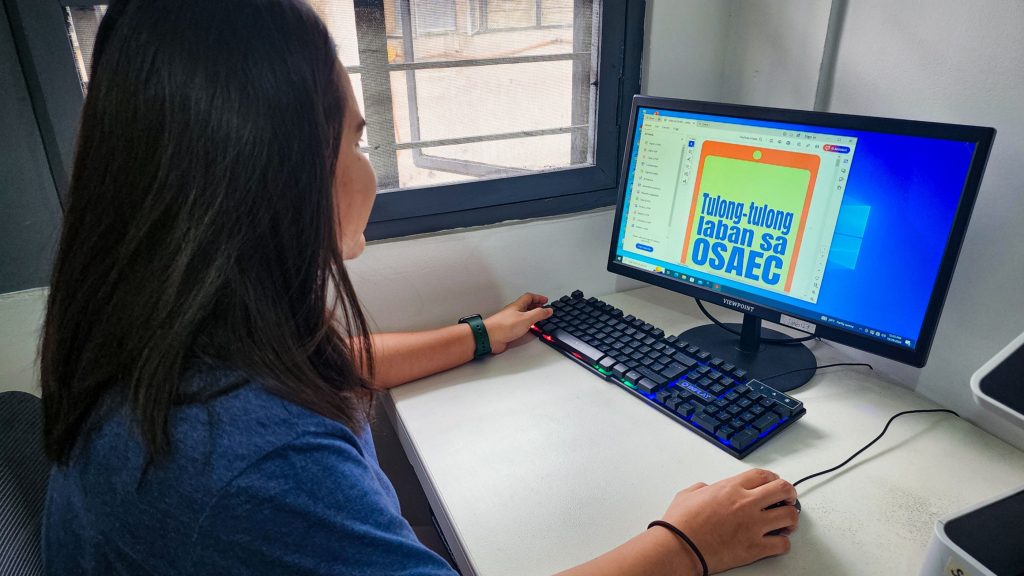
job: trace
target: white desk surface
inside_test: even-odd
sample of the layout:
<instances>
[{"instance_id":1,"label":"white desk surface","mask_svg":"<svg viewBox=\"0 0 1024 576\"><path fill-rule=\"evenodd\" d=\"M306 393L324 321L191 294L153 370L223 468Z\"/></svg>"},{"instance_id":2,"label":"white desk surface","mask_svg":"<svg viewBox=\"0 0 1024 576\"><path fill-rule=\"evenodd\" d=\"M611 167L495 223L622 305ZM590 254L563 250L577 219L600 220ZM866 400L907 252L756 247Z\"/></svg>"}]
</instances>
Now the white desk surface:
<instances>
[{"instance_id":1,"label":"white desk surface","mask_svg":"<svg viewBox=\"0 0 1024 576\"><path fill-rule=\"evenodd\" d=\"M755 466L773 470L791 481L837 464L875 437L891 415L902 410L936 407L933 403L862 368L831 368L792 394L806 404L808 414L740 462L612 384L601 380L531 336L503 354L392 390L389 412L463 573L489 576L550 574L593 558L643 531L649 521L659 518L677 491L699 481L711 482ZM877 445L841 470L799 486L803 514L789 554L734 570L729 574L854 575L917 575L936 519L1024 483L1024 453L968 423L945 413L901 416ZM605 301L657 325L670 335L705 322L691 299L653 287L605 296ZM845 360L841 352L826 343L811 343L820 364Z\"/></svg>"}]
</instances>

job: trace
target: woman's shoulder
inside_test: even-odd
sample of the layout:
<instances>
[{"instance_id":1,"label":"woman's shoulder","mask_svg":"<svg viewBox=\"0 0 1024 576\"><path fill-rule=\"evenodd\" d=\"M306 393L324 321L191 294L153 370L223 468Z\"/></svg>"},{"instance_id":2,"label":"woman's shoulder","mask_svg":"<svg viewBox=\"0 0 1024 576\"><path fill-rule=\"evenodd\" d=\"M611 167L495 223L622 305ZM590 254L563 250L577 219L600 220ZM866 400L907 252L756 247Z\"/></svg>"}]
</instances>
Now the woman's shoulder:
<instances>
[{"instance_id":1,"label":"woman's shoulder","mask_svg":"<svg viewBox=\"0 0 1024 576\"><path fill-rule=\"evenodd\" d=\"M135 419L123 404L109 405L72 457L71 468L108 470L113 466L124 474L113 480L129 485L164 493L180 486L197 495L216 491L249 465L275 450L306 436L328 437L341 445L347 445L363 458L372 446L368 429L354 431L343 423L332 420L268 392L260 382L237 370L217 368L191 371L183 378L181 401L170 412L167 424L170 451L155 457L147 453L135 428Z\"/></svg>"},{"instance_id":2,"label":"woman's shoulder","mask_svg":"<svg viewBox=\"0 0 1024 576\"><path fill-rule=\"evenodd\" d=\"M210 399L181 406L173 415L170 423L173 437L177 444L175 452L196 455L212 450L220 456L219 460L237 465L260 458L264 454L304 436L326 436L352 446L361 454L366 449L364 436L369 434L368 429L352 430L343 423L328 418L272 393L260 382L236 370L219 369L205 371L188 376L187 388L219 391Z\"/></svg>"}]
</instances>

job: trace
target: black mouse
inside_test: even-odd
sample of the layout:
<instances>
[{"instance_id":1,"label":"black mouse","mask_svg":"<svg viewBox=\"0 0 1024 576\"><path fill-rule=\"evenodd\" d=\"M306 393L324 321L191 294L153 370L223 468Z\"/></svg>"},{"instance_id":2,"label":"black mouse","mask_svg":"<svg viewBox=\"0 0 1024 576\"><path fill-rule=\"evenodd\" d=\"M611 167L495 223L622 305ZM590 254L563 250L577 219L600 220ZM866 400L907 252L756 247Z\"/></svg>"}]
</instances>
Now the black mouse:
<instances>
[{"instance_id":1,"label":"black mouse","mask_svg":"<svg viewBox=\"0 0 1024 576\"><path fill-rule=\"evenodd\" d=\"M768 510L776 508L787 505L785 501L779 501L765 508L765 510ZM774 536L780 535L784 529L781 528L768 532L767 535ZM794 505L799 514L802 510L800 502L797 498Z\"/></svg>"}]
</instances>

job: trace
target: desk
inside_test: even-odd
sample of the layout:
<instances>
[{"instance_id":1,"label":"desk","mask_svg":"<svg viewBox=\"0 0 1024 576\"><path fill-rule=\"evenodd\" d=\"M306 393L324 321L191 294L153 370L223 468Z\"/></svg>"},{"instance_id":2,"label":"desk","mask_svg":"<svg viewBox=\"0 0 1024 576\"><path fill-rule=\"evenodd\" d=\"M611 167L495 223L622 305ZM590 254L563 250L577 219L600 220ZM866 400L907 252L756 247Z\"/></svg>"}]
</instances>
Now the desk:
<instances>
[{"instance_id":1,"label":"desk","mask_svg":"<svg viewBox=\"0 0 1024 576\"><path fill-rule=\"evenodd\" d=\"M767 467L791 481L839 463L874 437L892 414L903 410L936 407L933 403L862 368L832 368L792 394L808 407L805 417L740 462L609 382L596 377L531 336L506 353L394 389L387 409L463 573L488 576L549 574L586 561L628 540L661 515L677 491L699 481L712 482L752 467ZM839 472L805 482L799 489L803 512L790 554L738 569L729 574L857 575L866 574L910 575L918 573L936 518L1024 483L1024 453L951 414L926 414L901 417L878 444ZM673 334L705 322L690 298L651 287L609 295L602 299ZM811 344L820 364L845 360L842 352L826 343Z\"/></svg>"}]
</instances>

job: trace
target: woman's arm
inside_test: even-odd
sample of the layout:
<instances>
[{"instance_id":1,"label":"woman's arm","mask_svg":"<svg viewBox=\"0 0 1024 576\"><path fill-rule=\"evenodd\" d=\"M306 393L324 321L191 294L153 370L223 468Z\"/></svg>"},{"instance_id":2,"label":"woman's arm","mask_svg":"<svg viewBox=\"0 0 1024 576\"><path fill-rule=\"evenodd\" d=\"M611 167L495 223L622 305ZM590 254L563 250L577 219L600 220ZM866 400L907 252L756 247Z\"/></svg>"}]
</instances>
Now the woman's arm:
<instances>
[{"instance_id":1,"label":"woman's arm","mask_svg":"<svg viewBox=\"0 0 1024 576\"><path fill-rule=\"evenodd\" d=\"M765 470L753 469L709 485L698 483L678 493L661 519L684 532L702 553L707 563L709 574L714 574L770 556L786 554L790 547L789 535L798 528L799 516L795 507L796 491L792 484ZM702 568L690 546L667 529L655 526L614 549L588 562L562 572L557 576L689 576L702 574ZM787 505L771 509L767 507L782 501ZM780 528L782 533L773 535L768 534Z\"/></svg>"},{"instance_id":2,"label":"woman's arm","mask_svg":"<svg viewBox=\"0 0 1024 576\"><path fill-rule=\"evenodd\" d=\"M475 340L468 324L457 324L442 328L421 332L376 334L372 335L376 376L373 384L375 388L386 389L453 368L474 359ZM504 352L509 343L523 336L532 324L551 316L552 310L542 307L547 301L546 297L528 292L498 312L484 320L493 354Z\"/></svg>"}]
</instances>

